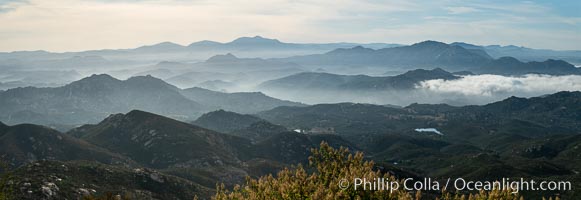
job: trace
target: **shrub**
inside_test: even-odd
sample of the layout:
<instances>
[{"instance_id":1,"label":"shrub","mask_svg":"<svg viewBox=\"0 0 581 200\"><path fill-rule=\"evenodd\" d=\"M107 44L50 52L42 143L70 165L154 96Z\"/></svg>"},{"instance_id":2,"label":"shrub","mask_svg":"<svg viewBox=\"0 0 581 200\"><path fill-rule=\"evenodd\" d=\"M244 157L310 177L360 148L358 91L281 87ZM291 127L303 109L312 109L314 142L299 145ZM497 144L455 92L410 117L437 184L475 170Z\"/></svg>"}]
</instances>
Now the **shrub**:
<instances>
[{"instance_id":1,"label":"shrub","mask_svg":"<svg viewBox=\"0 0 581 200\"><path fill-rule=\"evenodd\" d=\"M286 168L278 172L277 176L269 175L254 179L247 177L244 185L236 185L231 192L226 190L224 184L217 185L217 192L212 198L216 200L241 199L249 199L253 200L262 199L379 199L402 200L422 199L422 195L420 191L414 192L404 191L403 187L399 187L400 189L392 191L388 190L363 190L361 187L356 190L352 186L341 189L339 186L341 180L354 180L354 178L365 178L372 181L375 178L382 177L391 181L398 181L395 177L382 173L378 170L374 170L374 161L365 161L363 154L359 152L352 154L345 148L334 149L324 142L322 142L319 149L311 149L312 154L309 158L309 166L314 170L311 174L301 165L291 168ZM493 199L516 200L523 199L518 195L513 194L509 191L493 191L487 192L481 191L480 193L467 195L459 194L452 194L445 192L437 199L446 200L488 200ZM400 186L404 184L400 182Z\"/></svg>"},{"instance_id":2,"label":"shrub","mask_svg":"<svg viewBox=\"0 0 581 200\"><path fill-rule=\"evenodd\" d=\"M9 168L5 163L0 161L0 200L6 200L13 199L12 195L13 187L10 183L9 180L11 179L11 175L12 175Z\"/></svg>"}]
</instances>

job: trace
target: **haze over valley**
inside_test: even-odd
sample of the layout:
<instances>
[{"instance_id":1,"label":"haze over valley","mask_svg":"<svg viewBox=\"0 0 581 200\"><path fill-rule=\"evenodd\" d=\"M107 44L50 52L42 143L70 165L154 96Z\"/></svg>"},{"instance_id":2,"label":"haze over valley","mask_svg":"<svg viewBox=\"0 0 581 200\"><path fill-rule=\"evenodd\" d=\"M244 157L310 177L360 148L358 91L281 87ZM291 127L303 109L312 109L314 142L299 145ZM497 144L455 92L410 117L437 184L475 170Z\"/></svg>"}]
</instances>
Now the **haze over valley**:
<instances>
[{"instance_id":1,"label":"haze over valley","mask_svg":"<svg viewBox=\"0 0 581 200\"><path fill-rule=\"evenodd\" d=\"M59 87L95 74L107 74L117 79L124 80L132 77L149 75L182 89L198 87L221 92L262 92L273 97L307 104L349 102L398 105L404 106L414 103L445 103L456 105L485 104L512 96L532 97L557 92L562 90L571 91L579 90L579 76L581 70L573 64L578 54L573 54L569 51L553 51L545 56L541 53L547 51L524 48L518 51L511 47L504 47L513 51L501 51L503 47L478 46L461 43L446 44L434 41L424 41L412 45L339 43L321 44L309 44L287 43L258 36L240 38L228 43L221 43L208 41L196 42L187 47L167 42L133 49L117 50L103 50L62 53L53 53L42 51L1 53L2 66L5 70L0 78L0 88L5 90L18 87ZM448 78L407 72L419 69L429 70L438 69L436 73L448 73ZM532 59L523 57L524 52L535 52L540 55ZM539 86L538 81L548 80L552 85ZM299 80L303 86L292 85ZM571 58L568 62L556 58ZM528 61L520 61L518 56ZM291 89L281 85L287 84Z\"/></svg>"},{"instance_id":2,"label":"haze over valley","mask_svg":"<svg viewBox=\"0 0 581 200\"><path fill-rule=\"evenodd\" d=\"M23 178L47 183L42 171L76 181L48 195L57 199L101 194L82 191L115 191L115 187L130 187L119 192L138 198L184 198L213 196L215 183L225 183L229 187L242 182L246 176L257 177L274 172L292 164L306 162L311 148L317 148L322 142L336 148L345 147L364 152L381 166L403 176L460 176L477 179L521 176L569 180L577 184L579 127L581 108L581 69L572 64L578 58L566 51L556 51L543 57L541 53L531 61L519 60L520 51L496 58L503 48L477 47L463 43L421 42L411 45L341 43L331 44L292 44L257 36L239 38L230 43L200 42L187 46L165 43L133 49L58 53L40 51L2 53L0 104L0 126L1 158ZM119 177L142 176L155 190L130 181L88 182L77 178L97 174L82 172L87 168L107 171ZM18 197L47 197L47 192L31 193L10 193ZM460 172L447 163L464 160ZM60 165L70 167L74 172L62 172L54 168ZM144 189L153 192L146 194L133 193ZM526 49L529 56L537 50ZM167 190L183 192L169 194ZM556 58L568 58L570 62Z\"/></svg>"},{"instance_id":3,"label":"haze over valley","mask_svg":"<svg viewBox=\"0 0 581 200\"><path fill-rule=\"evenodd\" d=\"M338 1L268 1L260 0L230 1L156 0L139 1L80 0L4 0L0 5L0 200L121 199L212 199L216 200L267 199L343 199L454 200L581 199L581 18L579 1L399 1L346 0ZM385 186L389 185L389 191L366 188L365 180Z\"/></svg>"}]
</instances>

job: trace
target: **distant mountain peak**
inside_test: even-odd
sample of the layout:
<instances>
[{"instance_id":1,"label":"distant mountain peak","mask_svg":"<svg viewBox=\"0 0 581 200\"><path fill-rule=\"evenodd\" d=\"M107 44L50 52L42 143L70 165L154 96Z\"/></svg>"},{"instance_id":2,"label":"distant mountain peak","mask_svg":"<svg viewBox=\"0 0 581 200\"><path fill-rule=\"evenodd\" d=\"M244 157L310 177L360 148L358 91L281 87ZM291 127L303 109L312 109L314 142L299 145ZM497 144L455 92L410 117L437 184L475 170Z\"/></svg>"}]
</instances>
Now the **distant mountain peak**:
<instances>
[{"instance_id":1,"label":"distant mountain peak","mask_svg":"<svg viewBox=\"0 0 581 200\"><path fill-rule=\"evenodd\" d=\"M575 66L563 60L548 59L545 61L544 62L549 64L552 65L568 65L573 67Z\"/></svg>"},{"instance_id":2,"label":"distant mountain peak","mask_svg":"<svg viewBox=\"0 0 581 200\"><path fill-rule=\"evenodd\" d=\"M90 76L85 78L106 78L115 79L115 78L107 74L93 74Z\"/></svg>"},{"instance_id":3,"label":"distant mountain peak","mask_svg":"<svg viewBox=\"0 0 581 200\"><path fill-rule=\"evenodd\" d=\"M92 74L91 76L83 78L83 79L74 82L72 83L83 82L104 82L121 81L107 74Z\"/></svg>"},{"instance_id":4,"label":"distant mountain peak","mask_svg":"<svg viewBox=\"0 0 581 200\"><path fill-rule=\"evenodd\" d=\"M156 117L160 117L160 116L155 114L139 110L132 110L130 111L124 115L125 117L130 118L145 118Z\"/></svg>"},{"instance_id":5,"label":"distant mountain peak","mask_svg":"<svg viewBox=\"0 0 581 200\"><path fill-rule=\"evenodd\" d=\"M207 62L221 62L234 61L240 59L231 53L226 53L228 54L221 55L217 55L213 56L208 59L207 58Z\"/></svg>"},{"instance_id":6,"label":"distant mountain peak","mask_svg":"<svg viewBox=\"0 0 581 200\"><path fill-rule=\"evenodd\" d=\"M215 111L209 112L204 114L194 121L192 124L220 132L227 133L238 129L242 129L251 125L252 124L263 120L258 117L246 114L240 114L235 112L227 111L220 109Z\"/></svg>"},{"instance_id":7,"label":"distant mountain peak","mask_svg":"<svg viewBox=\"0 0 581 200\"><path fill-rule=\"evenodd\" d=\"M167 42L163 42L152 45L148 45L137 48L140 49L144 49L161 48L165 49L174 48L179 48L184 47L184 46L171 42L165 41Z\"/></svg>"},{"instance_id":8,"label":"distant mountain peak","mask_svg":"<svg viewBox=\"0 0 581 200\"><path fill-rule=\"evenodd\" d=\"M440 68L435 68L430 70L426 69L417 69L408 71L405 73L404 74L421 73L450 73Z\"/></svg>"},{"instance_id":9,"label":"distant mountain peak","mask_svg":"<svg viewBox=\"0 0 581 200\"><path fill-rule=\"evenodd\" d=\"M249 118L257 120L260 119L256 117L251 115L245 114L240 114L235 112L229 111L227 111L223 109L219 109L214 111L212 111L204 114L198 119L202 118L201 119L209 117L215 117L219 116L222 117L237 118L242 117Z\"/></svg>"},{"instance_id":10,"label":"distant mountain peak","mask_svg":"<svg viewBox=\"0 0 581 200\"><path fill-rule=\"evenodd\" d=\"M198 45L208 45L221 44L221 43L209 40L203 40L201 41L195 42L189 45L189 46Z\"/></svg>"},{"instance_id":11,"label":"distant mountain peak","mask_svg":"<svg viewBox=\"0 0 581 200\"><path fill-rule=\"evenodd\" d=\"M412 78L418 80L423 80L440 79L449 80L458 79L459 77L454 75L451 73L440 68L436 68L431 70L421 69L412 70L400 75L396 76L397 77L407 77Z\"/></svg>"},{"instance_id":12,"label":"distant mountain peak","mask_svg":"<svg viewBox=\"0 0 581 200\"><path fill-rule=\"evenodd\" d=\"M426 40L419 43L424 43L439 44L444 44L448 45L446 43L434 40Z\"/></svg>"},{"instance_id":13,"label":"distant mountain peak","mask_svg":"<svg viewBox=\"0 0 581 200\"><path fill-rule=\"evenodd\" d=\"M468 43L462 42L452 42L454 43L450 43L449 45L454 46L458 46L462 47L466 49L482 49L480 50L485 49L481 46L480 46Z\"/></svg>"},{"instance_id":14,"label":"distant mountain peak","mask_svg":"<svg viewBox=\"0 0 581 200\"><path fill-rule=\"evenodd\" d=\"M444 47L448 47L449 45L445 43L431 40L427 40L425 41L413 44L412 46L433 46Z\"/></svg>"},{"instance_id":15,"label":"distant mountain peak","mask_svg":"<svg viewBox=\"0 0 581 200\"><path fill-rule=\"evenodd\" d=\"M100 122L101 123L117 124L118 123L122 121L125 116L125 114L119 113L115 114L111 114Z\"/></svg>"},{"instance_id":16,"label":"distant mountain peak","mask_svg":"<svg viewBox=\"0 0 581 200\"><path fill-rule=\"evenodd\" d=\"M155 45L153 46L181 46L181 45L171 42L165 41L167 42L162 42Z\"/></svg>"},{"instance_id":17,"label":"distant mountain peak","mask_svg":"<svg viewBox=\"0 0 581 200\"><path fill-rule=\"evenodd\" d=\"M126 80L129 81L164 81L160 79L152 76L148 74L149 75L139 76L133 76Z\"/></svg>"},{"instance_id":18,"label":"distant mountain peak","mask_svg":"<svg viewBox=\"0 0 581 200\"><path fill-rule=\"evenodd\" d=\"M339 48L329 52L326 54L333 54L350 53L367 53L375 51L374 49L364 47L360 45L350 48Z\"/></svg>"},{"instance_id":19,"label":"distant mountain peak","mask_svg":"<svg viewBox=\"0 0 581 200\"><path fill-rule=\"evenodd\" d=\"M439 68L435 68L431 70L432 72L443 73L450 73L448 72L443 69L438 67Z\"/></svg>"},{"instance_id":20,"label":"distant mountain peak","mask_svg":"<svg viewBox=\"0 0 581 200\"><path fill-rule=\"evenodd\" d=\"M238 38L231 42L229 43L234 44L253 44L257 45L272 44L281 44L281 42L280 41L276 39L272 39L266 38L259 36L256 36L252 37L242 37Z\"/></svg>"},{"instance_id":21,"label":"distant mountain peak","mask_svg":"<svg viewBox=\"0 0 581 200\"><path fill-rule=\"evenodd\" d=\"M498 62L507 63L522 63L517 59L513 57L505 56L503 57L501 57L497 59Z\"/></svg>"},{"instance_id":22,"label":"distant mountain peak","mask_svg":"<svg viewBox=\"0 0 581 200\"><path fill-rule=\"evenodd\" d=\"M364 52L363 51L365 52L374 51L374 49L364 47L360 45L356 46L350 49L356 51L360 51Z\"/></svg>"},{"instance_id":23,"label":"distant mountain peak","mask_svg":"<svg viewBox=\"0 0 581 200\"><path fill-rule=\"evenodd\" d=\"M134 109L124 114L123 113L113 114L110 115L99 123L100 124L106 124L114 126L117 126L123 123L138 122L144 122L149 119L163 119L164 117L152 113Z\"/></svg>"},{"instance_id":24,"label":"distant mountain peak","mask_svg":"<svg viewBox=\"0 0 581 200\"><path fill-rule=\"evenodd\" d=\"M465 42L452 42L454 43L450 43L450 45L472 45L474 44L470 44ZM475 44L474 46L476 46Z\"/></svg>"},{"instance_id":25,"label":"distant mountain peak","mask_svg":"<svg viewBox=\"0 0 581 200\"><path fill-rule=\"evenodd\" d=\"M549 97L553 97L568 98L577 97L581 98L581 91L561 91L556 93L548 95Z\"/></svg>"},{"instance_id":26,"label":"distant mountain peak","mask_svg":"<svg viewBox=\"0 0 581 200\"><path fill-rule=\"evenodd\" d=\"M144 76L135 76L131 77L125 81L125 82L129 84L134 85L141 87L158 88L170 88L175 90L178 88L166 82L161 79L154 77L150 75L146 75Z\"/></svg>"}]
</instances>

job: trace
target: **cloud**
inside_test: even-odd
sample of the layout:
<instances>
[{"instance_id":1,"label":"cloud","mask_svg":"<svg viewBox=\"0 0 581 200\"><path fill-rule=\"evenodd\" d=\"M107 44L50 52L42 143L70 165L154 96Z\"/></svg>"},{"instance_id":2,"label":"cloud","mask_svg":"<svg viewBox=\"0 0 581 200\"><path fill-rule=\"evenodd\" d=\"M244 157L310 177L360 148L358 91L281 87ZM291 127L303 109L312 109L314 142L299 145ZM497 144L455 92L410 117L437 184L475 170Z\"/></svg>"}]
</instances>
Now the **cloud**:
<instances>
[{"instance_id":1,"label":"cloud","mask_svg":"<svg viewBox=\"0 0 581 200\"><path fill-rule=\"evenodd\" d=\"M447 7L446 10L448 10L450 14L462 14L476 12L480 11L481 10L471 7L467 7L459 6L457 7Z\"/></svg>"},{"instance_id":2,"label":"cloud","mask_svg":"<svg viewBox=\"0 0 581 200\"><path fill-rule=\"evenodd\" d=\"M474 3L470 4L470 5L479 9L485 9L495 11L507 12L511 13L532 14L545 14L551 11L550 7L538 4L528 1L513 3L508 1L499 4L489 3Z\"/></svg>"},{"instance_id":3,"label":"cloud","mask_svg":"<svg viewBox=\"0 0 581 200\"><path fill-rule=\"evenodd\" d=\"M133 1L129 0L112 2L108 0L30 0L29 4L19 6L16 10L0 15L0 23L3 27L0 31L0 51L46 49L54 51L81 50L109 48L127 48L167 41L186 44L199 40L209 39L225 42L241 36L262 35L287 40L295 38L323 38L327 33L319 33L319 21L334 21L365 20L371 18L368 14L380 12L384 14L412 9L412 5L399 0L392 3L375 3L371 1L339 0L304 1L300 0L253 0L211 1L161 0Z\"/></svg>"},{"instance_id":4,"label":"cloud","mask_svg":"<svg viewBox=\"0 0 581 200\"><path fill-rule=\"evenodd\" d=\"M434 104L438 104L443 103L456 106L473 105L482 105L502 100L512 96L523 97L535 97L562 91L581 91L581 76L577 75L560 76L538 75L529 75L517 77L494 75L474 75L472 76L465 76L460 79L447 81L441 79L424 81L418 84L415 90L387 90L383 91L353 90L308 89L302 90L261 90L266 94L273 97L311 104L330 103L349 102L379 104L381 105L386 104L405 106L415 103Z\"/></svg>"},{"instance_id":5,"label":"cloud","mask_svg":"<svg viewBox=\"0 0 581 200\"><path fill-rule=\"evenodd\" d=\"M577 75L558 76L540 75L529 75L517 77L494 75L476 75L472 76L466 76L460 79L454 80L430 80L422 82L417 86L419 88L438 93L476 97L483 97L487 98L491 97L501 99L510 96L530 97L553 93L561 91L581 91L581 76Z\"/></svg>"},{"instance_id":6,"label":"cloud","mask_svg":"<svg viewBox=\"0 0 581 200\"><path fill-rule=\"evenodd\" d=\"M483 44L517 45L538 48L567 49L579 49L581 42L579 27L581 16L560 16L558 12L548 6L529 2L508 3L504 2L481 3L455 2L443 0L421 1L389 0L385 1L369 0L231 0L227 1L191 0L30 0L26 3L4 0L0 5L0 44L0 51L29 50L73 51L109 48L129 48L167 41L185 44L206 39L225 42L241 36L261 35L291 42L372 42L413 43L429 39L447 42L461 41Z\"/></svg>"},{"instance_id":7,"label":"cloud","mask_svg":"<svg viewBox=\"0 0 581 200\"><path fill-rule=\"evenodd\" d=\"M1 0L0 3L0 14L3 13L12 11L18 7L20 5L27 2L26 0Z\"/></svg>"}]
</instances>

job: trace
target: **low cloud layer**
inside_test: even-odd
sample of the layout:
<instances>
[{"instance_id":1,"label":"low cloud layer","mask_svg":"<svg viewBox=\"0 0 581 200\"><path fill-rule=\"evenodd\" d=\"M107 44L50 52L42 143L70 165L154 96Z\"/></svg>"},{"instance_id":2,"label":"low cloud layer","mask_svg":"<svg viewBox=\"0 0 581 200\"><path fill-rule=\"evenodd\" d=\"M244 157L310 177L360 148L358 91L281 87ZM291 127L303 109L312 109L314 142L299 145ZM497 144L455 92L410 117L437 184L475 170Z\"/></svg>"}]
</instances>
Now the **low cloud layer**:
<instances>
[{"instance_id":1,"label":"low cloud layer","mask_svg":"<svg viewBox=\"0 0 581 200\"><path fill-rule=\"evenodd\" d=\"M581 91L581 76L577 75L558 76L540 75L529 75L516 77L495 75L475 75L473 76L465 76L460 79L447 81L443 80L430 80L419 83L415 90L400 90L396 91L392 90L381 91L369 90L315 90L303 89L294 91L284 90L273 90L261 91L271 96L278 98L311 104L330 103L349 102L379 104L388 104L402 106L406 106L413 103L434 104L438 104L443 103L456 106L473 105L481 105L503 100L511 96L524 97L528 98L552 94L562 91Z\"/></svg>"},{"instance_id":2,"label":"low cloud layer","mask_svg":"<svg viewBox=\"0 0 581 200\"><path fill-rule=\"evenodd\" d=\"M529 75L516 77L512 77L496 75L477 75L473 76L466 76L460 79L447 81L443 80L432 80L421 82L418 88L422 88L433 92L464 96L469 97L475 97L490 98L497 99L494 97L503 98L510 96L516 96L527 97L536 96L553 93L561 91L581 91L581 76L577 75L558 76L540 75Z\"/></svg>"}]
</instances>

